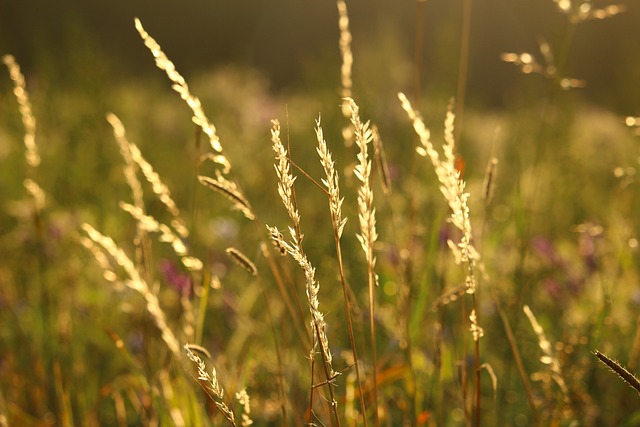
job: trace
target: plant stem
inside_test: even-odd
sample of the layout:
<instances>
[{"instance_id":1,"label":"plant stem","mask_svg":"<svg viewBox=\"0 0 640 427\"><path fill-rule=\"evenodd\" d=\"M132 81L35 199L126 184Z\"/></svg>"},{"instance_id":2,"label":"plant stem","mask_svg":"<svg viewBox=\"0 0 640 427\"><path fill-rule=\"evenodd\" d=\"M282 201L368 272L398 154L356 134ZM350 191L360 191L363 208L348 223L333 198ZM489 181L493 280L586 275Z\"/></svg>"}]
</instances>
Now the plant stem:
<instances>
[{"instance_id":1,"label":"plant stem","mask_svg":"<svg viewBox=\"0 0 640 427\"><path fill-rule=\"evenodd\" d=\"M347 318L347 323L350 343L353 355L358 386L360 403L363 420L363 426L367 427L366 405L365 404L359 365L360 365L357 352L351 316L351 307L349 300L348 286L345 278L344 269L340 239L335 222L333 222L334 228L334 238L336 246L336 250L341 284L345 301L345 310Z\"/></svg>"},{"instance_id":2,"label":"plant stem","mask_svg":"<svg viewBox=\"0 0 640 427\"><path fill-rule=\"evenodd\" d=\"M469 47L470 41L471 18L472 6L472 0L464 0L462 15L461 41L459 61L459 68L457 88L456 99L456 118L457 124L455 130L455 140L460 142L460 135L463 122L465 99L468 74Z\"/></svg>"}]
</instances>

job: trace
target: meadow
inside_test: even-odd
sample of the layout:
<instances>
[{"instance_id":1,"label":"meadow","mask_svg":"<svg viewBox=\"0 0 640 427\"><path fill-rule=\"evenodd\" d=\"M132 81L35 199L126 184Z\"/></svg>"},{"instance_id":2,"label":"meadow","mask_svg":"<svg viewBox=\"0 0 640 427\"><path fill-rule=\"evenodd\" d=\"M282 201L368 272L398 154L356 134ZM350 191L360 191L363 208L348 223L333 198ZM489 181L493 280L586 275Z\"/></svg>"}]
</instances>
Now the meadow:
<instances>
[{"instance_id":1,"label":"meadow","mask_svg":"<svg viewBox=\"0 0 640 427\"><path fill-rule=\"evenodd\" d=\"M131 17L132 42L144 47L147 63L158 78L118 80L89 48L74 63L73 77L56 86L43 70L20 68L20 58L3 51L0 91L0 426L558 426L639 425L640 295L638 184L640 116L614 100L604 106L581 94L590 83L570 55L581 34L597 34L599 23L623 18L628 11L624 5L586 1L548 0L562 37L531 34L533 50L506 51L493 58L520 86L500 108L477 100L469 83L470 0L462 2L459 43L452 47L454 85L422 81L428 65L420 55L420 17L427 2L417 2L416 51L390 36L366 43L350 25L349 3L337 0L334 29L336 62L319 56L307 65L306 84L276 92L261 72L231 64L185 77L144 20Z\"/></svg>"}]
</instances>

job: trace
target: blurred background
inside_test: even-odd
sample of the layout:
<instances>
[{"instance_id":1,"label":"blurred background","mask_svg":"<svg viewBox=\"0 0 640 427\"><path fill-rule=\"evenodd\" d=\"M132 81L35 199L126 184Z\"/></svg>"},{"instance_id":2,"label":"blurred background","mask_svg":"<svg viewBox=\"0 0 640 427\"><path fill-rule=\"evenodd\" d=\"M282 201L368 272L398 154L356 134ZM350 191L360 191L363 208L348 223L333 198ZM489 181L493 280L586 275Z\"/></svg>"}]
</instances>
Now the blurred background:
<instances>
[{"instance_id":1,"label":"blurred background","mask_svg":"<svg viewBox=\"0 0 640 427\"><path fill-rule=\"evenodd\" d=\"M149 64L149 58L134 29L133 18L138 17L185 76L225 64L239 64L260 70L268 79L271 89L276 90L317 83L321 79L337 80L336 72L339 61L336 4L332 1L290 0L186 0L181 2L136 0L107 2L20 0L0 0L0 52L14 54L29 74L46 74L59 84L85 78L83 74L97 75L105 86L131 77L162 78ZM640 87L637 83L640 65L640 4L632 1L622 2L628 11L612 19L590 21L577 26L568 46L566 16L560 14L552 0L484 0L473 2L469 66L469 102L498 108L507 106L521 82L521 76L499 59L500 53L507 51L537 53L537 39L542 36L549 41L557 57L561 50L568 59L566 69L569 76L587 80L588 84L583 93L589 100L621 114L634 114L640 110ZM350 0L349 4L355 51L374 48L381 58L412 60L416 45L416 21L422 18L424 27L422 46L423 66L421 76L424 93L444 92L454 95L458 72L462 1L429 0L423 3L412 0ZM604 2L592 1L593 7L603 6ZM362 58L356 56L356 70Z\"/></svg>"},{"instance_id":2,"label":"blurred background","mask_svg":"<svg viewBox=\"0 0 640 427\"><path fill-rule=\"evenodd\" d=\"M279 118L294 162L316 179L324 175L316 156L315 120L321 112L324 134L339 169L346 218L344 261L354 278L356 300L366 301L357 231L357 180L353 177L354 149L343 144L338 17L335 0L162 0L90 1L0 0L0 55L12 54L21 66L37 123L36 141L43 161L38 169L25 165L22 118L5 69L0 75L0 254L0 340L0 425L5 411L14 425L39 425L36 420L76 419L78 425L125 425L125 412L133 425L145 425L184 404L171 399L120 411L114 408L130 390L149 400L169 369L178 399L198 392L181 370L166 368L166 351L140 297L118 291L102 279L103 272L77 240L80 225L86 221L114 239L129 254L137 253L135 221L118 207L119 200L131 201L120 152L105 116L111 111L122 120L128 135L167 184L190 229L189 248L225 285L199 311L207 323L201 344L217 356L215 362L231 389L247 384L261 411L256 425L281 425L277 413L265 411L272 396L274 359L268 318L261 301L261 286L236 268L223 249L233 244L266 271L266 262L259 249L265 233L229 210L229 202L197 184L197 174L215 176L210 164L197 161L209 149L187 106L172 89L133 26L136 16L175 64L217 130L238 182L262 222L286 228L285 210L279 205L270 139L271 119ZM398 102L397 91L406 92L423 115L437 147L441 147L443 122L450 97L459 94L461 57L469 58L464 108L456 120L458 165L469 190L474 228L491 281L510 319L528 372L541 370L539 345L521 310L524 302L534 308L564 362L578 425L638 425L637 398L624 383L597 366L592 352L595 347L639 367L640 333L636 317L640 306L640 218L638 136L625 123L625 116L640 116L640 1L620 0L625 12L607 19L572 23L553 0L347 0L353 39L353 91L363 118L377 124L385 147L393 191L384 195L375 189L380 236L381 336L392 412L405 415L414 390L431 390L417 406L442 421L458 409L457 334L467 330L454 304L440 308L436 317L429 308L447 290L461 283L446 244L449 211L429 162L415 161L416 136ZM505 339L503 322L485 292L479 312L486 332L483 354L501 379L497 398L485 376L482 392L497 402L485 404L487 425L506 425L506 419L528 420L530 410ZM323 192L301 176L296 182L307 250L323 285L336 279L332 237ZM161 305L177 331L189 312L168 272L176 273L175 254L155 241L147 274L160 285ZM585 88L567 91L540 74L528 75L501 59L502 52L530 53L540 60L539 40L548 42L560 76L586 80ZM306 406L305 372L307 349L300 353L291 319L282 310L276 318L291 369L291 407ZM320 298L332 325L344 324L341 294L327 285ZM414 377L393 377L408 366L399 343L407 339L398 319L407 324L419 362ZM562 404L547 377L535 386L549 418L568 418L565 412L549 410ZM39 183L47 197L43 212L36 212L23 184L26 177ZM494 198L489 202L483 189L488 161L499 159ZM167 214L144 181L147 212L166 222ZM468 56L463 48L464 11L471 7ZM335 348L348 348L337 327L331 331ZM595 1L562 3L602 8L612 3ZM408 274L399 262L404 252L412 255ZM269 282L268 292L278 304L275 282ZM403 293L404 273L414 294ZM405 296L415 304L410 312L403 306Z\"/></svg>"}]
</instances>

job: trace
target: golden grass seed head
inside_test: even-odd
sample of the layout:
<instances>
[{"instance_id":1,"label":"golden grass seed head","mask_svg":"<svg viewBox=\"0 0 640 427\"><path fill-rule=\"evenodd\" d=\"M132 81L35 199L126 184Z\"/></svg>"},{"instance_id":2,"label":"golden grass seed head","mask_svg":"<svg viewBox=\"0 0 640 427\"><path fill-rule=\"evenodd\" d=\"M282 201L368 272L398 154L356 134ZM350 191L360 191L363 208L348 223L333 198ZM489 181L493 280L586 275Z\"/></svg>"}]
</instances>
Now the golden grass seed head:
<instances>
[{"instance_id":1,"label":"golden grass seed head","mask_svg":"<svg viewBox=\"0 0 640 427\"><path fill-rule=\"evenodd\" d=\"M205 176L198 176L198 179L201 184L221 194L231 201L232 201L234 209L241 211L247 219L254 220L255 216L248 201L240 191L236 184L222 176L222 174L217 174L216 179Z\"/></svg>"},{"instance_id":2,"label":"golden grass seed head","mask_svg":"<svg viewBox=\"0 0 640 427\"><path fill-rule=\"evenodd\" d=\"M483 195L485 206L490 204L493 197L497 172L498 161L496 157L492 157L489 161L485 174L483 185Z\"/></svg>"},{"instance_id":3,"label":"golden grass seed head","mask_svg":"<svg viewBox=\"0 0 640 427\"><path fill-rule=\"evenodd\" d=\"M226 253L233 259L235 263L242 267L252 275L257 277L258 272L255 265L248 257L238 250L232 247L226 248Z\"/></svg>"},{"instance_id":4,"label":"golden grass seed head","mask_svg":"<svg viewBox=\"0 0 640 427\"><path fill-rule=\"evenodd\" d=\"M21 117L25 130L25 134L23 139L25 147L25 158L28 165L33 168L37 168L40 164L41 160L38 147L35 141L36 129L36 121L29 98L26 86L26 81L16 60L12 55L4 55L1 60L7 67L9 72L9 76L14 85L13 93L17 100Z\"/></svg>"}]
</instances>

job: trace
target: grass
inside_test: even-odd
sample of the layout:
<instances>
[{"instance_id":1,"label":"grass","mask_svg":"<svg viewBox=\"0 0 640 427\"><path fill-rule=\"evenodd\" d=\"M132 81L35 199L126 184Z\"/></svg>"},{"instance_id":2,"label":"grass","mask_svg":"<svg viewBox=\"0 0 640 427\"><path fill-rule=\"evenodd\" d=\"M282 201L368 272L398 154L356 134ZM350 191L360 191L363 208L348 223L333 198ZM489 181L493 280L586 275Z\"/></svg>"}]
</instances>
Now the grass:
<instances>
[{"instance_id":1,"label":"grass","mask_svg":"<svg viewBox=\"0 0 640 427\"><path fill-rule=\"evenodd\" d=\"M241 425L401 425L422 426L491 425L635 425L637 421L637 371L640 355L636 173L636 120L600 109L577 96L584 82L565 73L575 28L588 20L615 19L622 7L579 8L572 2L556 1L557 13L567 16L567 35L560 48L541 39L539 53L505 53L502 58L534 89L514 110L492 111L466 105L471 0L464 2L457 103L420 98L421 79L412 82L417 95L373 99L375 92L353 68L359 52L352 48L347 3L337 1L336 19L342 67L335 72L340 85L311 93L272 94L257 73L227 67L186 81L139 19L132 22L160 72L165 72L174 93L153 83L123 83L96 100L83 97L83 87L65 92L31 90L13 56L3 56L10 77L0 87L0 160L3 165L2 187L0 290L0 425ZM423 68L418 47L411 78ZM464 124L455 117L464 110Z\"/></svg>"}]
</instances>

